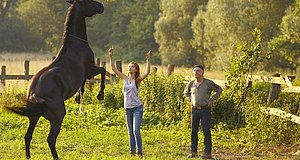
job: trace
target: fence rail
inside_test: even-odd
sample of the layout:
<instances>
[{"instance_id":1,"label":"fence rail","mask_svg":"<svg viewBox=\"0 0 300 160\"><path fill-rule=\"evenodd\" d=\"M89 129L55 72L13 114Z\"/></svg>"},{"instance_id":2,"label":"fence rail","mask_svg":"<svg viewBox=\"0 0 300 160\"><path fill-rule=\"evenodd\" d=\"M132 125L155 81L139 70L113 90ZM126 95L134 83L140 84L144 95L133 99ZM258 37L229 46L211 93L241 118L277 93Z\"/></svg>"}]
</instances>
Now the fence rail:
<instances>
[{"instance_id":1,"label":"fence rail","mask_svg":"<svg viewBox=\"0 0 300 160\"><path fill-rule=\"evenodd\" d=\"M292 84L292 80L294 80L296 76L287 76L283 77L278 74L273 75L275 76L270 77L266 76L252 75L247 77L248 82L247 83L250 84L249 82L255 81L260 82L265 82L270 83L272 84L268 99L268 104L272 103L275 99L277 99L280 92L296 93L300 93L300 86L293 86ZM30 80L33 76L34 75L29 75L29 65L30 61L26 60L25 62L24 60L24 75L7 75L6 72L6 66L3 65L1 68L1 74L0 78L1 80L1 85L5 86L5 81L8 80ZM296 123L300 124L300 117L283 111L275 108L261 108L261 111L265 113L275 115L287 119L285 118L290 118L290 120ZM108 72L107 71L106 76L110 77L110 79L106 79L106 83L110 83L110 82L115 80L115 75L112 74ZM96 64L99 66L106 68L106 62L102 60L101 62L99 58L96 59ZM167 75L173 74L174 70L174 65L168 65ZM225 86L225 82L224 80L220 80L212 79L214 82L223 87ZM86 81L88 83L94 83L98 82L98 83L102 80L98 78L94 78ZM122 72L122 62L120 61L116 61L116 65L118 70ZM187 81L191 80L191 77L185 77L186 82ZM286 86L282 89L281 90L281 85L285 85Z\"/></svg>"},{"instance_id":2,"label":"fence rail","mask_svg":"<svg viewBox=\"0 0 300 160\"><path fill-rule=\"evenodd\" d=\"M27 81L31 79L34 76L29 74L29 67L30 61L26 60L24 62L24 75L12 75L6 74L6 66L4 65L1 66L1 76L0 74L1 85L4 86L6 85L6 81L9 80L23 80ZM108 72L106 72L106 77L109 77L109 79L106 79L106 83L110 83L110 82L115 80L115 75ZM106 62L104 61L100 61L100 60L98 57L96 60L96 64L99 66L106 68ZM88 83L100 83L101 79L99 78L92 78L92 79L85 81ZM118 70L122 71L122 61L116 61L116 65Z\"/></svg>"}]
</instances>

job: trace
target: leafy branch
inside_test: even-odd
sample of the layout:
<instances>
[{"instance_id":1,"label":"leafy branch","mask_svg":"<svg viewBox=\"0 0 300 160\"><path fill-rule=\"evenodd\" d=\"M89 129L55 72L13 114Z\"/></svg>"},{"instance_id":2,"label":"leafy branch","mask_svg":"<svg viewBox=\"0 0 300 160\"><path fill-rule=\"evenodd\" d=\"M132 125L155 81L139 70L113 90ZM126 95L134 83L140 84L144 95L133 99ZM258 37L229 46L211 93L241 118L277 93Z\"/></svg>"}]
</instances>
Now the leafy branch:
<instances>
[{"instance_id":1,"label":"leafy branch","mask_svg":"<svg viewBox=\"0 0 300 160\"><path fill-rule=\"evenodd\" d=\"M242 103L245 99L247 94L248 86L251 86L251 84L247 84L247 77L252 74L253 69L260 63L267 59L269 59L270 54L268 53L264 53L263 54L262 49L261 31L257 28L255 28L252 34L255 36L256 40L249 45L245 42L242 43L237 45L237 51L238 51L236 55L234 55L230 62L230 67L226 72L226 81L227 93L233 100L235 104L237 109L242 113L241 105ZM238 120L240 123L241 118L240 114L239 116L238 114Z\"/></svg>"}]
</instances>

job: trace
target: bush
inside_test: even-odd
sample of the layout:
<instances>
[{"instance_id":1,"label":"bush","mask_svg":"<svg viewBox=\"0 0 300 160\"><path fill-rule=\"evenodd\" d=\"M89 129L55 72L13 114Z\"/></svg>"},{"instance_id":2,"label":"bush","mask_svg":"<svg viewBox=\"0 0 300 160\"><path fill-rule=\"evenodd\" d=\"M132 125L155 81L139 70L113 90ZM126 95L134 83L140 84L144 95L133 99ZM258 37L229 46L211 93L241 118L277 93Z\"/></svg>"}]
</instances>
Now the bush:
<instances>
[{"instance_id":1,"label":"bush","mask_svg":"<svg viewBox=\"0 0 300 160\"><path fill-rule=\"evenodd\" d=\"M173 74L169 76L163 75L151 74L148 78L143 81L140 90L140 97L146 111L155 113L165 118L168 122L165 123L169 124L182 120L184 111L186 106L183 95L183 91L185 87L184 78L180 75Z\"/></svg>"},{"instance_id":2,"label":"bush","mask_svg":"<svg viewBox=\"0 0 300 160\"><path fill-rule=\"evenodd\" d=\"M269 115L261 111L261 107L272 107L280 109L293 114L299 115L299 95L288 93L281 93L278 99L271 104L271 106L268 106L266 98L268 96L269 90L265 88L269 86L264 83L260 85L254 85L249 93L246 101L242 106L243 112L243 116L245 120L245 126L240 129L241 133L241 141L247 142L250 145L254 146L266 144L295 144L299 143L300 135L300 128L299 124L295 124L287 119L283 119L279 117L273 115Z\"/></svg>"}]
</instances>

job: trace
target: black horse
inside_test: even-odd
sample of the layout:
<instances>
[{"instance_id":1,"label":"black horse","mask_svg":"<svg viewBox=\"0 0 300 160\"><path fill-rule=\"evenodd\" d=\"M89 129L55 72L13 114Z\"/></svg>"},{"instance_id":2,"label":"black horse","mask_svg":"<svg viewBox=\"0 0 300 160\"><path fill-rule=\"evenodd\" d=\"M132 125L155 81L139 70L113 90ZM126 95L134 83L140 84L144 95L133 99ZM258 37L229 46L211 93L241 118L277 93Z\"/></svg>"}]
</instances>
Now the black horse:
<instances>
[{"instance_id":1,"label":"black horse","mask_svg":"<svg viewBox=\"0 0 300 160\"><path fill-rule=\"evenodd\" d=\"M106 70L102 67L96 67L94 59L94 54L89 45L87 39L85 18L90 17L94 15L103 13L104 9L103 4L92 0L68 0L67 2L71 3L66 18L62 46L53 62L46 67L40 70L32 79L28 89L27 98L27 104L23 107L4 107L9 110L21 115L29 117L29 126L25 138L26 157L30 159L30 144L35 126L41 116L49 120L51 128L47 140L51 152L54 159L58 159L58 155L55 148L57 137L60 131L61 127L66 111L64 101L73 96L78 90L78 89L84 85L86 78L91 78L98 74L101 74L101 89L98 95L99 99L103 99L104 93L104 86Z\"/></svg>"}]
</instances>

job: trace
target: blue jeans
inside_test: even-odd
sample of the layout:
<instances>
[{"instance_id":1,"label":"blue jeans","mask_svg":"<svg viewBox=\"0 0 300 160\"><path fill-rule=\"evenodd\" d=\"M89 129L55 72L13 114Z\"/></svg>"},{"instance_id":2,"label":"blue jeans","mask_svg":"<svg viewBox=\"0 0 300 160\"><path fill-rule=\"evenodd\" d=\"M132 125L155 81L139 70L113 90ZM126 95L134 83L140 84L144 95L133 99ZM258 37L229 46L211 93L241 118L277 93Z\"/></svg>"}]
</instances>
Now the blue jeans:
<instances>
[{"instance_id":1,"label":"blue jeans","mask_svg":"<svg viewBox=\"0 0 300 160\"><path fill-rule=\"evenodd\" d=\"M207 108L206 109L202 109L192 108L191 117L191 152L196 153L197 153L198 145L198 137L199 123L201 119L201 126L204 136L204 145L205 147L204 152L211 154L212 146L211 133L210 129L211 123L211 109Z\"/></svg>"},{"instance_id":2,"label":"blue jeans","mask_svg":"<svg viewBox=\"0 0 300 160\"><path fill-rule=\"evenodd\" d=\"M143 107L141 106L137 107L131 108L126 108L126 122L129 135L130 148L130 152L131 154L135 154L136 152L136 146L137 148L138 154L142 154L142 140L140 132L140 128L142 120L143 112Z\"/></svg>"}]
</instances>

